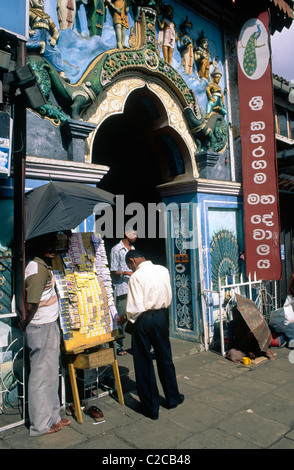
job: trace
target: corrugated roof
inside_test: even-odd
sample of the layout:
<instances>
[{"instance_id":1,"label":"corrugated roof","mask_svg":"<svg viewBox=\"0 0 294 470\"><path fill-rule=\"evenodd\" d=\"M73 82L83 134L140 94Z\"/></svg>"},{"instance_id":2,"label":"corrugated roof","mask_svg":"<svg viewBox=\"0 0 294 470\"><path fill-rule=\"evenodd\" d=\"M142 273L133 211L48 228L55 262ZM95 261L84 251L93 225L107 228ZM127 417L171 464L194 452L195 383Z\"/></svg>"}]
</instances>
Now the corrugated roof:
<instances>
[{"instance_id":1,"label":"corrugated roof","mask_svg":"<svg viewBox=\"0 0 294 470\"><path fill-rule=\"evenodd\" d=\"M239 27L240 22L243 17L247 17L251 11L255 14L269 8L271 13L271 35L276 31L282 31L283 28L289 28L294 20L294 14L293 10L294 4L294 0L204 0L181 0L181 3L195 10L198 14L211 19L211 21L229 28Z\"/></svg>"},{"instance_id":2,"label":"corrugated roof","mask_svg":"<svg viewBox=\"0 0 294 470\"><path fill-rule=\"evenodd\" d=\"M280 10L284 11L285 14L288 15L289 18L294 19L294 15L293 10L286 1L282 0L270 0L271 3L272 1L275 5L276 6L280 8Z\"/></svg>"}]
</instances>

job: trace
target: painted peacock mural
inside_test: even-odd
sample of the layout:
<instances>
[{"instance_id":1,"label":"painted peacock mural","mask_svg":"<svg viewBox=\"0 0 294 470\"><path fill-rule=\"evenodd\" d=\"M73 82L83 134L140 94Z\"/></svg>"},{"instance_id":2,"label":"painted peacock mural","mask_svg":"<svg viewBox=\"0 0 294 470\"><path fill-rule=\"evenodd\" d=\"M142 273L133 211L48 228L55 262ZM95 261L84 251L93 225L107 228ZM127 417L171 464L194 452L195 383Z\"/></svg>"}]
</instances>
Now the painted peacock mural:
<instances>
[{"instance_id":1,"label":"painted peacock mural","mask_svg":"<svg viewBox=\"0 0 294 470\"><path fill-rule=\"evenodd\" d=\"M240 251L237 237L230 231L226 229L221 229L213 234L210 243L211 276L213 289L218 290L218 280L220 276L223 285L226 277L227 276L234 276L237 283L240 279L241 268L240 259Z\"/></svg>"}]
</instances>

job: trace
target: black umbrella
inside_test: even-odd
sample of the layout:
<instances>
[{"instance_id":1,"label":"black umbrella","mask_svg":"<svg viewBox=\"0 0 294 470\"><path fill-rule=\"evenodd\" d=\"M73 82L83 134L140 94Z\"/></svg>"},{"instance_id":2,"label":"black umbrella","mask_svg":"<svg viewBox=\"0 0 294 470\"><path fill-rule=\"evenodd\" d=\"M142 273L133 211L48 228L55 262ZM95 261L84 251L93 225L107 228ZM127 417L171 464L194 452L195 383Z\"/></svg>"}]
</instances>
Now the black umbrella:
<instances>
[{"instance_id":1,"label":"black umbrella","mask_svg":"<svg viewBox=\"0 0 294 470\"><path fill-rule=\"evenodd\" d=\"M101 189L84 184L68 182L52 182L35 188L25 193L25 240L37 237L44 234L66 230L74 229L84 220L91 215L96 204L103 203L106 205L113 204L114 195Z\"/></svg>"}]
</instances>

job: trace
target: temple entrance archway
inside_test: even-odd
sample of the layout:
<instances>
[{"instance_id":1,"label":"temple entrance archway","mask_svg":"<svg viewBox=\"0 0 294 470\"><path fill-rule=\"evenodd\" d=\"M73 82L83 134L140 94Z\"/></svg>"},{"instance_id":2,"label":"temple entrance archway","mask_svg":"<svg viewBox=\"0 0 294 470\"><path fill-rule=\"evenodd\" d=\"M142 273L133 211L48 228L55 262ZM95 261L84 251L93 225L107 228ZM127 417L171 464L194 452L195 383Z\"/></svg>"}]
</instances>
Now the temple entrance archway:
<instances>
[{"instance_id":1,"label":"temple entrance archway","mask_svg":"<svg viewBox=\"0 0 294 470\"><path fill-rule=\"evenodd\" d=\"M91 159L92 163L107 165L110 169L99 184L100 187L117 195L123 195L125 207L132 203L140 203L145 209L145 238L140 237L135 246L142 250L152 261L166 265L166 240L158 236L148 239L148 208L150 203L159 204L161 200L157 187L162 184L167 182L184 180L198 172L190 154L195 151L193 143L183 121L180 109L169 95L168 102L164 100L166 92L160 86L154 85L163 92L161 97L152 91L143 81L140 86L128 93L124 87L125 95L121 101L119 112L109 112L99 125L96 130L91 142ZM110 239L106 237L105 244L108 253L118 238ZM111 109L113 94L109 92L109 107L101 105L102 110ZM89 121L95 122L95 116L101 116L101 109L97 110ZM125 221L132 217L127 215ZM114 219L114 236L115 234L115 217Z\"/></svg>"}]
</instances>

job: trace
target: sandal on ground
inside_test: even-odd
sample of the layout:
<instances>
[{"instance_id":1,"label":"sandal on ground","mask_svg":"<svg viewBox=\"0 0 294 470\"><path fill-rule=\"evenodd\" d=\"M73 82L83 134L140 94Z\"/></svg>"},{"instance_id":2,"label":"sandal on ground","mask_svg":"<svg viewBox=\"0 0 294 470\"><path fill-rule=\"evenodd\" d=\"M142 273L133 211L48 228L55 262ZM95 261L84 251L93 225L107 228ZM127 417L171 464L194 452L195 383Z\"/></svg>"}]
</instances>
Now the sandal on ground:
<instances>
[{"instance_id":1,"label":"sandal on ground","mask_svg":"<svg viewBox=\"0 0 294 470\"><path fill-rule=\"evenodd\" d=\"M126 355L126 351L122 349L120 349L117 351L117 355L122 356L122 355Z\"/></svg>"},{"instance_id":2,"label":"sandal on ground","mask_svg":"<svg viewBox=\"0 0 294 470\"><path fill-rule=\"evenodd\" d=\"M75 408L74 404L72 404L67 408L66 413L69 416L74 416L75 414Z\"/></svg>"},{"instance_id":3,"label":"sandal on ground","mask_svg":"<svg viewBox=\"0 0 294 470\"><path fill-rule=\"evenodd\" d=\"M91 417L97 422L104 421L104 416L102 411L96 406L91 406L91 407L85 410L85 413Z\"/></svg>"}]
</instances>

